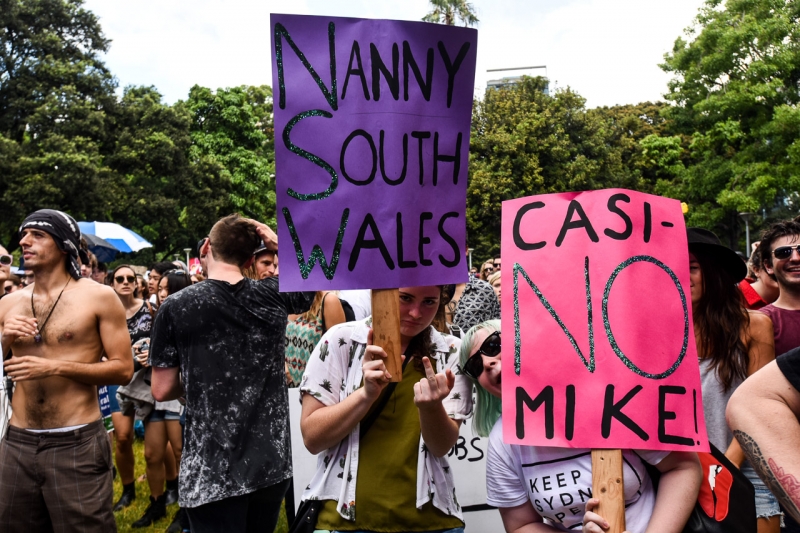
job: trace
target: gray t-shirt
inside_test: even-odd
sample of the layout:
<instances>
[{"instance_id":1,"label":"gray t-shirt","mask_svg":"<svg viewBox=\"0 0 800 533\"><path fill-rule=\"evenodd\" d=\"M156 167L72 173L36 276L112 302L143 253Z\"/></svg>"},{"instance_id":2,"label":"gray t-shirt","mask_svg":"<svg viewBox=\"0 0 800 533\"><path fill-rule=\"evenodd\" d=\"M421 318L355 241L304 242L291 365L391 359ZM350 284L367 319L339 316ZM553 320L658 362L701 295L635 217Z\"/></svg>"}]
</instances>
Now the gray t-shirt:
<instances>
[{"instance_id":1,"label":"gray t-shirt","mask_svg":"<svg viewBox=\"0 0 800 533\"><path fill-rule=\"evenodd\" d=\"M714 369L711 368L711 359L699 359L704 413L707 431L710 442L718 449L724 453L733 439L733 435L727 424L725 415L727 404L734 391L742 383L737 378L726 392Z\"/></svg>"}]
</instances>

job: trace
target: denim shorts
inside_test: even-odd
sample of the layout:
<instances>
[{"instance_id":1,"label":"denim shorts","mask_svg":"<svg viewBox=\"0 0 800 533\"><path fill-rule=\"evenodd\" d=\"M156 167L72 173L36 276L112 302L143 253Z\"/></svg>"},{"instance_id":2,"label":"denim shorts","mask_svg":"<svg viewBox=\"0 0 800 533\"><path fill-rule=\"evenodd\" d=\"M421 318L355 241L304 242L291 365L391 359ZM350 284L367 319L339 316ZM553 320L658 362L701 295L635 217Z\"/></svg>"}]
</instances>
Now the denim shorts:
<instances>
[{"instance_id":1,"label":"denim shorts","mask_svg":"<svg viewBox=\"0 0 800 533\"><path fill-rule=\"evenodd\" d=\"M747 461L742 467L742 472L753 485L755 490L756 514L758 518L767 518L781 515L781 511L777 500L765 484L759 477L751 465Z\"/></svg>"},{"instance_id":2,"label":"denim shorts","mask_svg":"<svg viewBox=\"0 0 800 533\"><path fill-rule=\"evenodd\" d=\"M180 421L180 413L176 413L171 411L164 410L160 410L156 409L151 412L149 416L146 420L146 423L160 422L169 421Z\"/></svg>"}]
</instances>

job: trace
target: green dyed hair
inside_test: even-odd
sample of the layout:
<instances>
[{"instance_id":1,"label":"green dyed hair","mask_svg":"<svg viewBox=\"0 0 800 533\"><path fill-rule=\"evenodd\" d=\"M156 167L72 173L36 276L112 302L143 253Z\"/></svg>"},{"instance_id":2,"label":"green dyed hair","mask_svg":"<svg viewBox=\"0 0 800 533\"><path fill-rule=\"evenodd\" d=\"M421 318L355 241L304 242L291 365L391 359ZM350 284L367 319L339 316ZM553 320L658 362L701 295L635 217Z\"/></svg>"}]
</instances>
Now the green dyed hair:
<instances>
[{"instance_id":1,"label":"green dyed hair","mask_svg":"<svg viewBox=\"0 0 800 533\"><path fill-rule=\"evenodd\" d=\"M476 380L469 378L475 385L477 392L476 406L474 410L473 429L480 436L487 437L502 413L501 404L501 399L494 396L481 386ZM474 348L473 341L476 333L481 330L486 329L491 332L500 331L501 324L500 320L488 320L477 325L468 330L463 336L460 349L460 367L463 368Z\"/></svg>"}]
</instances>

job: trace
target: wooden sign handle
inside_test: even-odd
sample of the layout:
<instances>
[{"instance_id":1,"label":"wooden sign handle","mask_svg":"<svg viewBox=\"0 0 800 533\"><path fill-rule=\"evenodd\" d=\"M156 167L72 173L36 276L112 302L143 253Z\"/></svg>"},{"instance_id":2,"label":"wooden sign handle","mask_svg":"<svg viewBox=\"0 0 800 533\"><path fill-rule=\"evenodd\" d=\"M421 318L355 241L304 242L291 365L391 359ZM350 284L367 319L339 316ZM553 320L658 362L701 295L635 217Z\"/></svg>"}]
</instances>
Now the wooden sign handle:
<instances>
[{"instance_id":1,"label":"wooden sign handle","mask_svg":"<svg viewBox=\"0 0 800 533\"><path fill-rule=\"evenodd\" d=\"M611 526L606 533L622 533L626 530L625 521L625 501L623 477L623 466L622 451L618 449L593 449L592 454L592 496L600 500L596 513L603 517Z\"/></svg>"},{"instance_id":2,"label":"wooden sign handle","mask_svg":"<svg viewBox=\"0 0 800 533\"><path fill-rule=\"evenodd\" d=\"M402 378L402 369L399 306L399 289L373 289L371 297L372 313L373 343L383 348L388 355L385 365L392 377L391 382L400 382Z\"/></svg>"}]
</instances>

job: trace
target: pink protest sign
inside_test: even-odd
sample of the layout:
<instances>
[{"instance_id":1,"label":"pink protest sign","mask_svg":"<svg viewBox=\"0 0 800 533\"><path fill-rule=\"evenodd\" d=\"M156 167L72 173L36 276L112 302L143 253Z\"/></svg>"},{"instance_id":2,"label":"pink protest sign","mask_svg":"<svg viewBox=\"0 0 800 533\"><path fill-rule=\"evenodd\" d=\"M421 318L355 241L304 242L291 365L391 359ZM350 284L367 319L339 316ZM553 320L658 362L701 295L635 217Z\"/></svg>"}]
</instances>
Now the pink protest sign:
<instances>
[{"instance_id":1,"label":"pink protest sign","mask_svg":"<svg viewBox=\"0 0 800 533\"><path fill-rule=\"evenodd\" d=\"M276 160L276 189L280 251L280 290L306 290L378 288L455 283L467 280L465 257L465 215L469 141L477 43L477 30L428 23L272 14L271 19Z\"/></svg>"},{"instance_id":2,"label":"pink protest sign","mask_svg":"<svg viewBox=\"0 0 800 533\"><path fill-rule=\"evenodd\" d=\"M502 286L513 295L502 301L503 370L502 375L504 438L507 443L582 448L616 448L709 451L704 422L697 355L692 324L688 250L683 214L678 201L626 190L604 190L534 196L504 202L502 212Z\"/></svg>"}]
</instances>

